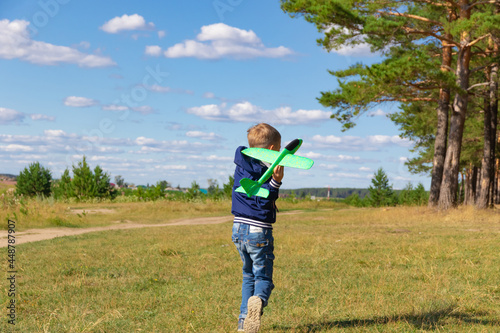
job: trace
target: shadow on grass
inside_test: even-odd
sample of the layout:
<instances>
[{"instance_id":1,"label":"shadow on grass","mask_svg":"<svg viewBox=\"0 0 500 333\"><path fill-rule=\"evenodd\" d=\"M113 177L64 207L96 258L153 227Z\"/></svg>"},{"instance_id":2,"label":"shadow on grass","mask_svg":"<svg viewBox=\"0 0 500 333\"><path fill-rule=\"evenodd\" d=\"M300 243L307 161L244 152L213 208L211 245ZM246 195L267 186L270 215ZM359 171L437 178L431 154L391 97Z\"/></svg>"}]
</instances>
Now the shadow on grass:
<instances>
[{"instance_id":1,"label":"shadow on grass","mask_svg":"<svg viewBox=\"0 0 500 333\"><path fill-rule=\"evenodd\" d=\"M335 328L367 327L370 326L382 325L390 323L403 322L413 325L416 329L430 330L434 330L451 323L446 319L454 319L458 322L473 324L495 326L500 326L500 320L496 319L492 320L479 318L488 315L488 313L478 311L473 313L460 312L456 311L456 306L447 306L447 307L419 313L413 313L390 316L385 316L363 319L353 319L326 321L295 326L278 325L274 325L273 329L279 331L288 332L292 330L300 332L317 332Z\"/></svg>"}]
</instances>

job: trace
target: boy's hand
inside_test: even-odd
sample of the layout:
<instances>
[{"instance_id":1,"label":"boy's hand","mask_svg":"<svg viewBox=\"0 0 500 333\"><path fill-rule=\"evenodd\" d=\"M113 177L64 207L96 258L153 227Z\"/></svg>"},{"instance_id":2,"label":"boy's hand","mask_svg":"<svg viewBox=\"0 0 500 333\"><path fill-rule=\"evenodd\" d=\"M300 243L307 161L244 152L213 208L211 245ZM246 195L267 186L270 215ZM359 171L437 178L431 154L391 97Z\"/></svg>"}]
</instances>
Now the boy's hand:
<instances>
[{"instance_id":1,"label":"boy's hand","mask_svg":"<svg viewBox=\"0 0 500 333\"><path fill-rule=\"evenodd\" d=\"M275 167L274 170L272 177L276 182L281 183L282 180L284 175L284 167L279 165Z\"/></svg>"}]
</instances>

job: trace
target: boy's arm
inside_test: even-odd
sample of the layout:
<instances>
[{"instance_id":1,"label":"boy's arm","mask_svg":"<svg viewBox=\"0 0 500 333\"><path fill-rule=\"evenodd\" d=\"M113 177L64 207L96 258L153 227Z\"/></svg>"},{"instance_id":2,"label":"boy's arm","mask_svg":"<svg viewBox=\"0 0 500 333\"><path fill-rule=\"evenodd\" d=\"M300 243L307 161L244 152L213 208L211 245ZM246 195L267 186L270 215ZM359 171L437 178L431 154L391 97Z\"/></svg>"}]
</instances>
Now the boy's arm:
<instances>
[{"instance_id":1,"label":"boy's arm","mask_svg":"<svg viewBox=\"0 0 500 333\"><path fill-rule=\"evenodd\" d=\"M274 172L272 176L272 177L277 183L281 183L282 180L284 175L284 167L279 165L275 167Z\"/></svg>"},{"instance_id":2,"label":"boy's arm","mask_svg":"<svg viewBox=\"0 0 500 333\"><path fill-rule=\"evenodd\" d=\"M259 197L257 198L261 205L264 206L268 205L277 200L279 193L279 189L282 184L282 180L284 175L284 166L276 166L272 178L261 186L269 190L269 196L266 198Z\"/></svg>"}]
</instances>

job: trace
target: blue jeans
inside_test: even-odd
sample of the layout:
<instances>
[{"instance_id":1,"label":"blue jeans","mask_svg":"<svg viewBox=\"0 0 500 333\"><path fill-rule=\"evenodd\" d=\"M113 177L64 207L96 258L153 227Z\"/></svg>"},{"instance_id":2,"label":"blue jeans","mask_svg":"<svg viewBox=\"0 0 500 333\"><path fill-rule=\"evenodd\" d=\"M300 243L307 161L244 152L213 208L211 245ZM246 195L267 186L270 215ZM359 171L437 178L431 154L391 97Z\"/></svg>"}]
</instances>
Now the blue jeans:
<instances>
[{"instance_id":1,"label":"blue jeans","mask_svg":"<svg viewBox=\"0 0 500 333\"><path fill-rule=\"evenodd\" d=\"M274 249L274 240L271 229L256 227L240 223L233 223L232 236L232 240L238 250L242 260L243 264L242 299L239 318L246 318L248 310L247 305L248 299L252 296L259 296L263 301L263 306L266 307L274 285L272 280L273 270L273 261L275 257L273 253Z\"/></svg>"}]
</instances>

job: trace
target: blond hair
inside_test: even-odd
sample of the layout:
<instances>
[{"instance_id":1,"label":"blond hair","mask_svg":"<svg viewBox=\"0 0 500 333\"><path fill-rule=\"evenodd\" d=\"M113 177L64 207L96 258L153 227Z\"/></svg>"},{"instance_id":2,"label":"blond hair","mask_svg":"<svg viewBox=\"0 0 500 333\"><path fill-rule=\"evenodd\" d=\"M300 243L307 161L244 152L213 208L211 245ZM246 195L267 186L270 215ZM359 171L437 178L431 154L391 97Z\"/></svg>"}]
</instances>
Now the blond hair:
<instances>
[{"instance_id":1,"label":"blond hair","mask_svg":"<svg viewBox=\"0 0 500 333\"><path fill-rule=\"evenodd\" d=\"M247 133L247 137L248 141L250 147L267 148L271 145L275 145L276 146L281 144L281 134L273 127L265 123L260 123L248 129Z\"/></svg>"}]
</instances>

